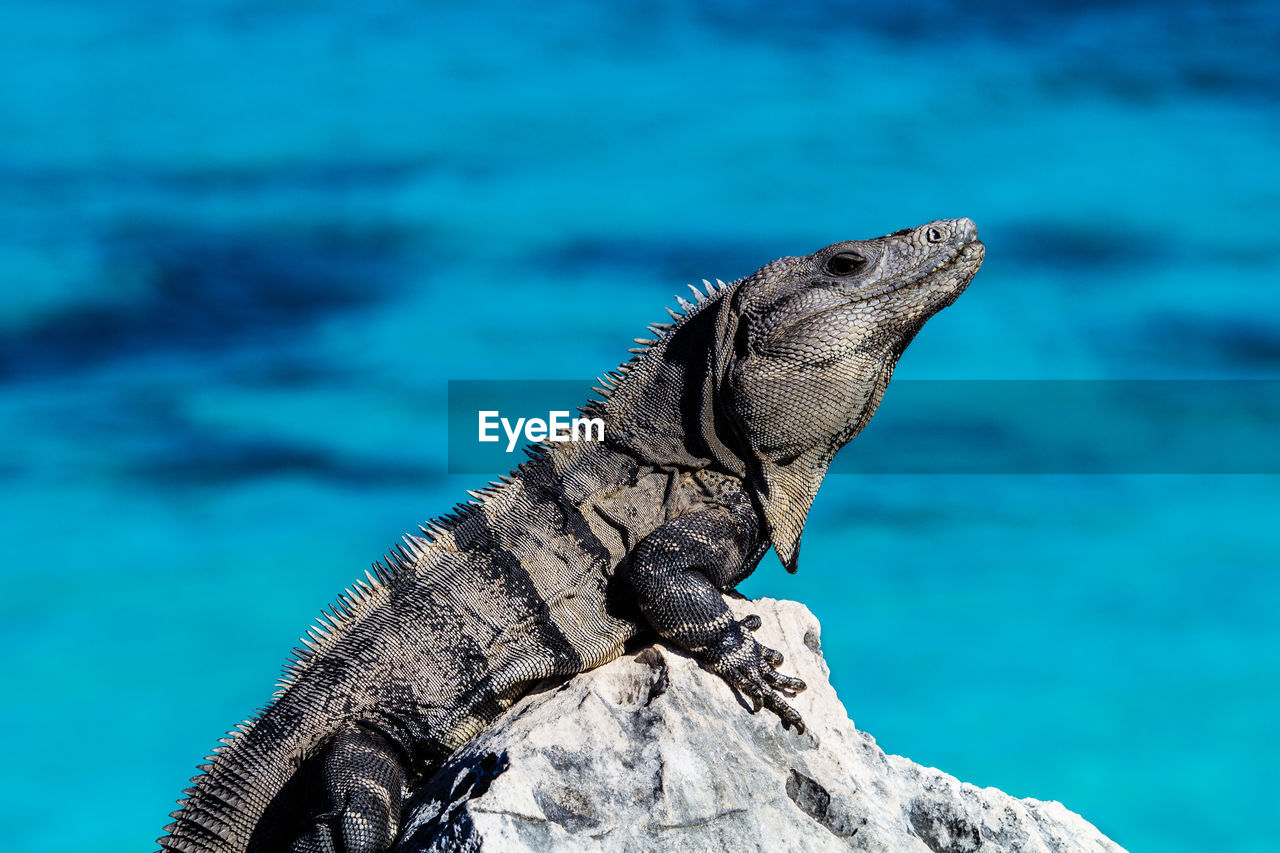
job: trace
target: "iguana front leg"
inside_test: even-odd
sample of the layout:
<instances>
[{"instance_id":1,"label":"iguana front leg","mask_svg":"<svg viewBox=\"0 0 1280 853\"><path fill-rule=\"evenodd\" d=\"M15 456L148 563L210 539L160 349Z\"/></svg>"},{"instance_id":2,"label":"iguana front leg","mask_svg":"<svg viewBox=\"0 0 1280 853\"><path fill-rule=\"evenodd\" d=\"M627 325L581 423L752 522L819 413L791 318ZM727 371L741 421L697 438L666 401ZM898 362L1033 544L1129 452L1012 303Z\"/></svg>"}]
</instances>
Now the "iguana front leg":
<instances>
[{"instance_id":1,"label":"iguana front leg","mask_svg":"<svg viewBox=\"0 0 1280 853\"><path fill-rule=\"evenodd\" d=\"M783 654L760 644L750 633L761 625L757 615L736 621L725 602L723 592L747 575L761 556L754 546L754 532L744 531L727 512L709 511L676 518L653 531L636 545L627 574L648 623L663 637L686 650L752 701L755 712L763 706L779 716L785 726L804 732L804 724L798 712L785 702L780 692L805 690L804 681L781 674L775 669L783 663Z\"/></svg>"}]
</instances>

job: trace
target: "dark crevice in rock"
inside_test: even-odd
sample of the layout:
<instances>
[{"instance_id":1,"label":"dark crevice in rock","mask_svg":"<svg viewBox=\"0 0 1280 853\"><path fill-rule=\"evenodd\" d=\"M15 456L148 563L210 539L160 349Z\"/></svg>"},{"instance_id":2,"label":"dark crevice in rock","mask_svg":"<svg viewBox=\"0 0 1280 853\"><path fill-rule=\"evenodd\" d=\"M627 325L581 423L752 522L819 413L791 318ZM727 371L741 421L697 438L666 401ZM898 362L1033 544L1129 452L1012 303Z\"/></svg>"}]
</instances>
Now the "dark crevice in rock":
<instances>
[{"instance_id":1,"label":"dark crevice in rock","mask_svg":"<svg viewBox=\"0 0 1280 853\"><path fill-rule=\"evenodd\" d=\"M482 842L466 806L469 801L487 793L494 780L509 768L510 762L506 753L489 752L477 757L459 772L436 774L414 798L406 813L413 817L403 829L400 844L416 850L467 853L480 850Z\"/></svg>"},{"instance_id":2,"label":"dark crevice in rock","mask_svg":"<svg viewBox=\"0 0 1280 853\"><path fill-rule=\"evenodd\" d=\"M978 827L964 817L926 801L917 799L910 805L909 818L913 832L935 853L974 853L982 845L982 837Z\"/></svg>"},{"instance_id":3,"label":"dark crevice in rock","mask_svg":"<svg viewBox=\"0 0 1280 853\"><path fill-rule=\"evenodd\" d=\"M731 815L737 814L746 813L748 809L742 808L730 808L697 820L682 823L664 824L659 824L658 828L662 830L681 830L705 826L713 823Z\"/></svg>"},{"instance_id":4,"label":"dark crevice in rock","mask_svg":"<svg viewBox=\"0 0 1280 853\"><path fill-rule=\"evenodd\" d=\"M647 665L651 670L648 692L644 703L647 707L657 698L667 691L669 684L669 674L667 664L661 653L655 647L648 647L636 656L636 661Z\"/></svg>"},{"instance_id":5,"label":"dark crevice in rock","mask_svg":"<svg viewBox=\"0 0 1280 853\"><path fill-rule=\"evenodd\" d=\"M534 792L534 798L550 822L558 824L571 833L583 832L598 827L602 821L590 815L591 805L582 795L570 789L563 788L555 792L555 796L540 790Z\"/></svg>"},{"instance_id":6,"label":"dark crevice in rock","mask_svg":"<svg viewBox=\"0 0 1280 853\"><path fill-rule=\"evenodd\" d=\"M792 769L786 784L786 793L800 809L821 823L826 819L831 799L830 795L826 789L815 780L797 771Z\"/></svg>"},{"instance_id":7,"label":"dark crevice in rock","mask_svg":"<svg viewBox=\"0 0 1280 853\"><path fill-rule=\"evenodd\" d=\"M836 837L851 838L868 822L865 815L854 815L850 809L847 797L841 801L834 801L829 791L814 779L792 768L786 783L786 794L799 808Z\"/></svg>"}]
</instances>

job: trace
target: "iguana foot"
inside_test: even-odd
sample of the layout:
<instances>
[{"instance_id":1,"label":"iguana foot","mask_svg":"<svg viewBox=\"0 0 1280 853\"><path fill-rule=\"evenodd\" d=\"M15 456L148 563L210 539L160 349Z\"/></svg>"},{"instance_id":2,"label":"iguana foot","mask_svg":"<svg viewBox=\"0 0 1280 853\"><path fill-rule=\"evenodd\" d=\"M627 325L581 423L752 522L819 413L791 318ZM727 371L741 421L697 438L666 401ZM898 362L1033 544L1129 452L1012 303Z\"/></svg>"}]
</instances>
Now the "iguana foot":
<instances>
[{"instance_id":1,"label":"iguana foot","mask_svg":"<svg viewBox=\"0 0 1280 853\"><path fill-rule=\"evenodd\" d=\"M404 774L394 747L385 735L354 724L346 724L332 742L324 764L324 781L329 809L323 814L317 815L310 831L294 843L290 853L382 853L390 848L398 830Z\"/></svg>"},{"instance_id":2,"label":"iguana foot","mask_svg":"<svg viewBox=\"0 0 1280 853\"><path fill-rule=\"evenodd\" d=\"M749 526L743 533L742 520L723 510L681 516L654 530L638 544L627 574L643 614L660 635L688 651L750 701L753 712L765 707L781 718L784 726L802 733L805 729L801 716L785 701L781 691L793 692L805 689L805 682L775 671L783 662L782 654L757 642L751 635L762 623L755 614L736 621L724 600L724 592L732 587L745 564L753 567L763 551Z\"/></svg>"},{"instance_id":3,"label":"iguana foot","mask_svg":"<svg viewBox=\"0 0 1280 853\"><path fill-rule=\"evenodd\" d=\"M805 725L799 713L785 701L781 691L793 693L806 689L806 684L800 679L784 675L776 670L784 661L784 656L778 651L760 644L750 633L759 628L762 622L758 616L751 615L740 621L731 620L717 643L706 648L694 650L709 668L751 701L753 712L757 712L763 707L767 708L781 719L784 728L794 728L797 734L805 733Z\"/></svg>"}]
</instances>

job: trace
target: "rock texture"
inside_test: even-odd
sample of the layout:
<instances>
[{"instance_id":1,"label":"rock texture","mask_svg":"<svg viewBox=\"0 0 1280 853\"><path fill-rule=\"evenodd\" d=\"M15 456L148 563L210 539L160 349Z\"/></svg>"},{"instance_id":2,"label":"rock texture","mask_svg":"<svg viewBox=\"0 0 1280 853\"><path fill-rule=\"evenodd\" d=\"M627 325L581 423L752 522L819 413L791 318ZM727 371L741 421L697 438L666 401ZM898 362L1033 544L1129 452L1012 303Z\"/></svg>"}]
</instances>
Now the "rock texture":
<instances>
[{"instance_id":1,"label":"rock texture","mask_svg":"<svg viewBox=\"0 0 1280 853\"><path fill-rule=\"evenodd\" d=\"M810 729L802 736L786 730L767 711L752 715L724 682L678 651L660 644L648 645L612 663L526 697L477 740L454 756L416 798L399 850L407 852L593 850L618 851L913 851L939 853L1099 853L1123 850L1059 803L1014 798L993 788L980 788L882 751L871 736L856 730L828 681L829 673L820 653L818 621L801 604L765 599L732 601L736 614L757 613L765 622L756 637L786 655L785 672L804 678L810 688L793 699Z\"/></svg>"}]
</instances>

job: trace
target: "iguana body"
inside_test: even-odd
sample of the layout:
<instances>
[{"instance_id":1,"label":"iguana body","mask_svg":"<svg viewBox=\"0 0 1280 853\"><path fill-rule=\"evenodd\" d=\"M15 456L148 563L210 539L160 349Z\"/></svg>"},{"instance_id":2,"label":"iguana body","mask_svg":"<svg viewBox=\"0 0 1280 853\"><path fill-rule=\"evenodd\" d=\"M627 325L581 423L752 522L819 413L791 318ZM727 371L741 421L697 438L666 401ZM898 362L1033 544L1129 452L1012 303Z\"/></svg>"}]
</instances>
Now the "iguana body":
<instances>
[{"instance_id":1,"label":"iguana body","mask_svg":"<svg viewBox=\"0 0 1280 853\"><path fill-rule=\"evenodd\" d=\"M537 445L530 461L448 517L429 523L338 601L296 653L273 703L230 735L195 780L160 845L176 851L384 851L395 841L403 798L449 753L480 731L539 680L571 675L616 658L630 638L649 628L690 652L754 702L780 715L784 725L804 726L781 694L805 685L776 671L782 657L750 637L759 621L732 619L722 595L751 573L770 545L793 572L805 516L832 456L871 418L901 352L930 315L954 301L981 265L983 250L971 221L939 221L874 240L836 244L807 257L782 259L735 283L709 287L675 324L654 327L657 336L606 382L605 399L587 408L606 422L604 442Z\"/></svg>"}]
</instances>

